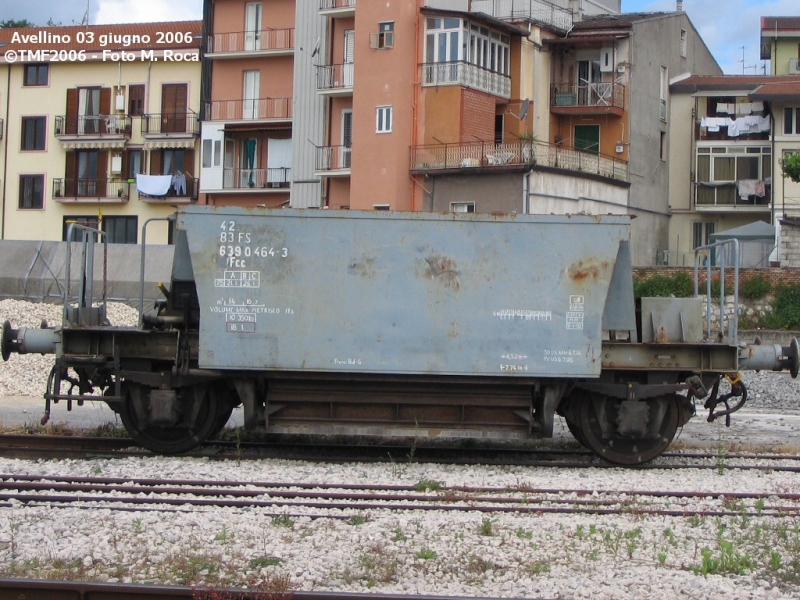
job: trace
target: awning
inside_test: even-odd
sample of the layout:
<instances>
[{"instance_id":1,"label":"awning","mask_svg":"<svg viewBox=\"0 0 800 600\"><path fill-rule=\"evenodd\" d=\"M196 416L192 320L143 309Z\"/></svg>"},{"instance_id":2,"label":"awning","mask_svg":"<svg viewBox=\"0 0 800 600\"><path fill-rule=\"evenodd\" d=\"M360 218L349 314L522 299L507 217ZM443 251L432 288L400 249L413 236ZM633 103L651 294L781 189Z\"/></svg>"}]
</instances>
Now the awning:
<instances>
[{"instance_id":1,"label":"awning","mask_svg":"<svg viewBox=\"0 0 800 600\"><path fill-rule=\"evenodd\" d=\"M173 139L147 140L144 141L144 147L147 149L170 149L193 148L196 146L196 138L175 138Z\"/></svg>"},{"instance_id":2,"label":"awning","mask_svg":"<svg viewBox=\"0 0 800 600\"><path fill-rule=\"evenodd\" d=\"M83 149L114 149L126 147L126 139L104 140L93 139L91 140L61 140L60 143L62 148L66 150Z\"/></svg>"}]
</instances>

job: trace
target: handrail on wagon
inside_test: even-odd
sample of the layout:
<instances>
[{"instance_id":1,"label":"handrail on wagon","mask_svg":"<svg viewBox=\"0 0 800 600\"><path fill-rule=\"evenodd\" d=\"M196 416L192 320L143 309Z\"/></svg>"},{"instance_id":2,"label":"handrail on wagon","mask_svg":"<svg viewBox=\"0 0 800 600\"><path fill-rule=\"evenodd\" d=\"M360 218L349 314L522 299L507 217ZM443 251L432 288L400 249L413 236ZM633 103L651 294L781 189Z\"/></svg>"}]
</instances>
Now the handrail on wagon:
<instances>
[{"instance_id":1,"label":"handrail on wagon","mask_svg":"<svg viewBox=\"0 0 800 600\"><path fill-rule=\"evenodd\" d=\"M727 323L727 342L733 344L738 344L739 283L739 242L736 238L717 242L695 248L694 279L694 296L699 297L699 277L700 267L704 265L706 272L706 326L705 335L706 339L712 339L712 277L714 269L719 269L720 316L718 336L722 342L725 338L725 327ZM726 284L725 286L726 268L734 268L733 295L733 315L725 315Z\"/></svg>"}]
</instances>

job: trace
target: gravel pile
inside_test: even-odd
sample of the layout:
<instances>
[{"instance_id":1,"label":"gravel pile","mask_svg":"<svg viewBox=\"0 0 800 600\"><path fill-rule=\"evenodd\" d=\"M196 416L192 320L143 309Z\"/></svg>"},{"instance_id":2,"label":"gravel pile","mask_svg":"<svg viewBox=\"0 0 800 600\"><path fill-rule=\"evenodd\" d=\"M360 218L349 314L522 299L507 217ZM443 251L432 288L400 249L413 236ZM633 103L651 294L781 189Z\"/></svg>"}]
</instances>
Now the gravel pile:
<instances>
[{"instance_id":1,"label":"gravel pile","mask_svg":"<svg viewBox=\"0 0 800 600\"><path fill-rule=\"evenodd\" d=\"M53 365L53 356L33 354L13 354L7 362L0 362L0 396L33 396L40 397L45 392L48 374ZM63 305L57 304L35 303L10 299L0 300L0 324L8 319L14 328L38 328L44 320L51 326L62 324ZM122 303L109 303L107 307L107 317L112 325L125 326L135 326L138 322L138 310Z\"/></svg>"}]
</instances>

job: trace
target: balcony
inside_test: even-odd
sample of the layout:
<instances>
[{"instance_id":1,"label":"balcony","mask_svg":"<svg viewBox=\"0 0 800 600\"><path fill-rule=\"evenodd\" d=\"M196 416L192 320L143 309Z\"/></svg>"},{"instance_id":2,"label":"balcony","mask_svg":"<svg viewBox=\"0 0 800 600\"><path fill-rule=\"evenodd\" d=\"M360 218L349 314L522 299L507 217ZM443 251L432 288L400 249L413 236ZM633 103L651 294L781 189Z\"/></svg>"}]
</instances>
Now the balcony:
<instances>
[{"instance_id":1,"label":"balcony","mask_svg":"<svg viewBox=\"0 0 800 600\"><path fill-rule=\"evenodd\" d=\"M749 194L743 199L736 181L729 182L699 182L696 187L695 208L698 212L771 212L770 198L771 194L770 186L765 184L763 190L764 196Z\"/></svg>"},{"instance_id":2,"label":"balcony","mask_svg":"<svg viewBox=\"0 0 800 600\"><path fill-rule=\"evenodd\" d=\"M459 171L463 173L476 172L483 173L502 170L509 170L509 167L532 165L569 170L600 176L621 181L628 181L628 167L627 162L611 157L540 142L521 141L501 144L485 143L442 144L419 146L411 148L411 171L418 174L435 172L439 174L445 174L449 171Z\"/></svg>"},{"instance_id":3,"label":"balcony","mask_svg":"<svg viewBox=\"0 0 800 600\"><path fill-rule=\"evenodd\" d=\"M160 204L175 205L192 203L197 201L198 197L199 183L198 179L189 174L177 174L171 176L171 182L168 190L165 195L152 195L139 191L139 201L150 204Z\"/></svg>"},{"instance_id":4,"label":"balcony","mask_svg":"<svg viewBox=\"0 0 800 600\"><path fill-rule=\"evenodd\" d=\"M350 17L354 16L356 3L356 0L320 0L320 7L319 12L323 15L337 17Z\"/></svg>"},{"instance_id":5,"label":"balcony","mask_svg":"<svg viewBox=\"0 0 800 600\"><path fill-rule=\"evenodd\" d=\"M257 31L245 31L215 34L207 38L207 56L214 59L239 58L251 56L282 56L294 54L295 34L295 28L286 29L269 29Z\"/></svg>"},{"instance_id":6,"label":"balcony","mask_svg":"<svg viewBox=\"0 0 800 600\"><path fill-rule=\"evenodd\" d=\"M87 148L122 148L131 135L131 117L124 115L88 115L82 116L70 115L68 116L56 116L54 120L54 135L66 149L78 147Z\"/></svg>"},{"instance_id":7,"label":"balcony","mask_svg":"<svg viewBox=\"0 0 800 600\"><path fill-rule=\"evenodd\" d=\"M354 77L354 63L332 64L331 65L317 66L317 92L329 96L337 96L350 95L353 93Z\"/></svg>"},{"instance_id":8,"label":"balcony","mask_svg":"<svg viewBox=\"0 0 800 600\"><path fill-rule=\"evenodd\" d=\"M316 148L315 163L315 175L333 177L342 176L349 176L351 173L351 146L338 145L336 146L325 146Z\"/></svg>"},{"instance_id":9,"label":"balcony","mask_svg":"<svg viewBox=\"0 0 800 600\"><path fill-rule=\"evenodd\" d=\"M462 61L455 62L426 63L422 65L422 86L439 86L458 85L485 92L506 99L510 99L511 87L511 78L500 73L491 71L470 63Z\"/></svg>"},{"instance_id":10,"label":"balcony","mask_svg":"<svg viewBox=\"0 0 800 600\"><path fill-rule=\"evenodd\" d=\"M242 168L224 168L223 173L223 190L251 190L260 192L271 191L289 191L291 180L291 168L281 168L252 169Z\"/></svg>"},{"instance_id":11,"label":"balcony","mask_svg":"<svg viewBox=\"0 0 800 600\"><path fill-rule=\"evenodd\" d=\"M115 204L128 202L130 191L130 184L127 180L113 179L94 179L78 178L62 179L53 179L52 186L52 196L55 201L60 203Z\"/></svg>"},{"instance_id":12,"label":"balcony","mask_svg":"<svg viewBox=\"0 0 800 600\"><path fill-rule=\"evenodd\" d=\"M143 114L141 120L141 133L143 137L197 137L199 133L199 126L198 115L192 110L185 112L173 112L150 114Z\"/></svg>"},{"instance_id":13,"label":"balcony","mask_svg":"<svg viewBox=\"0 0 800 600\"><path fill-rule=\"evenodd\" d=\"M570 115L585 115L612 114L618 116L622 116L624 112L625 100L625 86L617 83L593 83L589 84L555 84L551 85L550 109L552 113Z\"/></svg>"},{"instance_id":14,"label":"balcony","mask_svg":"<svg viewBox=\"0 0 800 600\"><path fill-rule=\"evenodd\" d=\"M569 0L554 0L550 1L536 0L472 0L470 8L471 12L481 12L500 19L518 20L527 19L563 32L569 31L573 24L572 14L569 8Z\"/></svg>"},{"instance_id":15,"label":"balcony","mask_svg":"<svg viewBox=\"0 0 800 600\"><path fill-rule=\"evenodd\" d=\"M281 121L291 122L293 114L293 98L261 98L260 99L211 101L206 103L206 118L213 121Z\"/></svg>"}]
</instances>

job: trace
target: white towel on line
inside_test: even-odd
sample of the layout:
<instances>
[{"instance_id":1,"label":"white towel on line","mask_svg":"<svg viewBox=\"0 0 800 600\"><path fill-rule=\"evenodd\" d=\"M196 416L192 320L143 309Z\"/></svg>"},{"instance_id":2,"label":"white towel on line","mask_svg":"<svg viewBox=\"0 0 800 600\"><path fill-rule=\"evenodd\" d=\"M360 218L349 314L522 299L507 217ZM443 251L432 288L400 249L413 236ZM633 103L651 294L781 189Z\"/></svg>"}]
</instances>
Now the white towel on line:
<instances>
[{"instance_id":1,"label":"white towel on line","mask_svg":"<svg viewBox=\"0 0 800 600\"><path fill-rule=\"evenodd\" d=\"M168 193L172 180L172 175L157 175L137 174L136 179L138 192L153 196L164 196Z\"/></svg>"}]
</instances>

